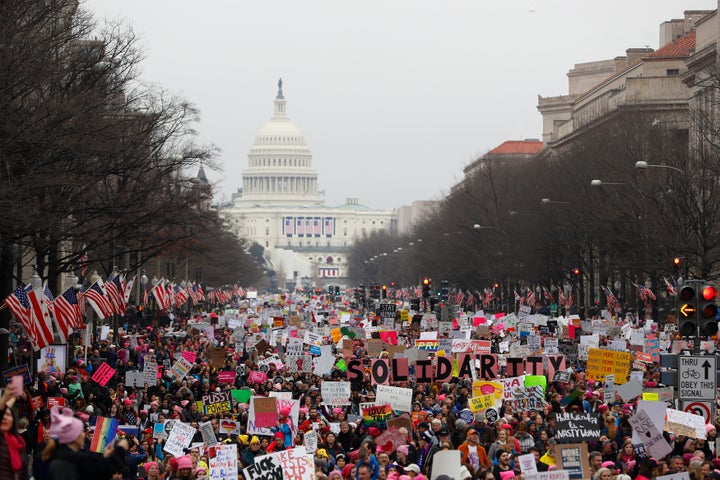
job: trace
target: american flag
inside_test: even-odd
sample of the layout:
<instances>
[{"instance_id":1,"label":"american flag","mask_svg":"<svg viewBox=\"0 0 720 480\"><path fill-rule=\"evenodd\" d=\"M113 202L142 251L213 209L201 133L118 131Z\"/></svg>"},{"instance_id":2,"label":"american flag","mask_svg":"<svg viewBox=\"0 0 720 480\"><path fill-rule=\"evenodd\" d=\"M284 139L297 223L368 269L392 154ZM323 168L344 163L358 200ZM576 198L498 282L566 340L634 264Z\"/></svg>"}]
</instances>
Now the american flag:
<instances>
[{"instance_id":1,"label":"american flag","mask_svg":"<svg viewBox=\"0 0 720 480\"><path fill-rule=\"evenodd\" d=\"M82 328L82 317L80 313L80 309L78 300L77 291L74 287L70 287L52 302L55 317L58 323L62 322L69 327L76 328Z\"/></svg>"},{"instance_id":2,"label":"american flag","mask_svg":"<svg viewBox=\"0 0 720 480\"><path fill-rule=\"evenodd\" d=\"M198 300L203 301L205 300L205 294L200 284L198 284L197 287L196 292L198 299Z\"/></svg>"},{"instance_id":3,"label":"american flag","mask_svg":"<svg viewBox=\"0 0 720 480\"><path fill-rule=\"evenodd\" d=\"M153 295L156 300L157 305L159 309L167 309L171 306L171 302L170 297L165 287L165 280L160 280L151 290Z\"/></svg>"},{"instance_id":4,"label":"american flag","mask_svg":"<svg viewBox=\"0 0 720 480\"><path fill-rule=\"evenodd\" d=\"M313 232L315 237L320 237L322 233L322 226L321 217L315 217L313 220Z\"/></svg>"},{"instance_id":5,"label":"american flag","mask_svg":"<svg viewBox=\"0 0 720 480\"><path fill-rule=\"evenodd\" d=\"M310 217L305 217L305 232L306 236L312 236L313 232L312 222L312 218Z\"/></svg>"},{"instance_id":6,"label":"american flag","mask_svg":"<svg viewBox=\"0 0 720 480\"><path fill-rule=\"evenodd\" d=\"M84 296L88 301L100 319L103 319L113 315L114 311L113 306L107 297L104 288L98 283L102 280L99 280L92 285L84 292Z\"/></svg>"},{"instance_id":7,"label":"american flag","mask_svg":"<svg viewBox=\"0 0 720 480\"><path fill-rule=\"evenodd\" d=\"M142 297L142 305L146 306L148 303L148 291L145 285L143 285L142 290L143 288Z\"/></svg>"},{"instance_id":8,"label":"american flag","mask_svg":"<svg viewBox=\"0 0 720 480\"><path fill-rule=\"evenodd\" d=\"M304 236L305 232L305 225L304 218L302 217L296 217L296 226L295 233L300 237Z\"/></svg>"},{"instance_id":9,"label":"american flag","mask_svg":"<svg viewBox=\"0 0 720 480\"><path fill-rule=\"evenodd\" d=\"M187 291L179 286L175 285L173 288L174 292L174 298L176 306L180 307L187 301L188 297Z\"/></svg>"},{"instance_id":10,"label":"american flag","mask_svg":"<svg viewBox=\"0 0 720 480\"><path fill-rule=\"evenodd\" d=\"M644 285L639 284L635 284L638 294L643 301L647 302L657 300L655 295L650 288L645 287Z\"/></svg>"},{"instance_id":11,"label":"american flag","mask_svg":"<svg viewBox=\"0 0 720 480\"><path fill-rule=\"evenodd\" d=\"M118 276L114 271L108 277L104 285L106 296L112 305L114 312L123 313L121 306L122 301L120 294Z\"/></svg>"},{"instance_id":12,"label":"american flag","mask_svg":"<svg viewBox=\"0 0 720 480\"><path fill-rule=\"evenodd\" d=\"M666 278L664 278L664 283L665 283L668 295L673 296L677 296L678 292L677 287Z\"/></svg>"},{"instance_id":13,"label":"american flag","mask_svg":"<svg viewBox=\"0 0 720 480\"><path fill-rule=\"evenodd\" d=\"M325 217L323 223L323 227L324 233L327 237L331 237L333 235L334 231L334 218L332 217Z\"/></svg>"},{"instance_id":14,"label":"american flag","mask_svg":"<svg viewBox=\"0 0 720 480\"><path fill-rule=\"evenodd\" d=\"M566 298L564 293L563 288L559 288L558 291L558 303L561 305L566 305Z\"/></svg>"},{"instance_id":15,"label":"american flag","mask_svg":"<svg viewBox=\"0 0 720 480\"><path fill-rule=\"evenodd\" d=\"M88 270L89 258L88 259L87 251L85 246L83 246L83 250L79 258L78 259L78 267L79 265L81 275L84 277L86 276Z\"/></svg>"},{"instance_id":16,"label":"american flag","mask_svg":"<svg viewBox=\"0 0 720 480\"><path fill-rule=\"evenodd\" d=\"M28 334L35 350L39 350L37 337L37 333L31 320L30 315L30 303L28 297L28 292L31 287L21 284L4 300L6 305L11 311L22 325Z\"/></svg>"},{"instance_id":17,"label":"american flag","mask_svg":"<svg viewBox=\"0 0 720 480\"><path fill-rule=\"evenodd\" d=\"M542 287L544 296L550 303L554 303L554 297L547 287Z\"/></svg>"},{"instance_id":18,"label":"american flag","mask_svg":"<svg viewBox=\"0 0 720 480\"><path fill-rule=\"evenodd\" d=\"M31 320L37 331L38 347L43 348L53 343L52 320L48 308L48 303L42 288L31 290L28 294L28 299L30 303L30 310Z\"/></svg>"},{"instance_id":19,"label":"american flag","mask_svg":"<svg viewBox=\"0 0 720 480\"><path fill-rule=\"evenodd\" d=\"M175 302L174 297L174 283L168 282L165 285L165 289L169 299L169 303L168 308L172 306Z\"/></svg>"},{"instance_id":20,"label":"american flag","mask_svg":"<svg viewBox=\"0 0 720 480\"><path fill-rule=\"evenodd\" d=\"M194 306L195 305L199 302L198 301L197 294L195 289L195 285L187 285L186 290Z\"/></svg>"},{"instance_id":21,"label":"american flag","mask_svg":"<svg viewBox=\"0 0 720 480\"><path fill-rule=\"evenodd\" d=\"M520 302L521 301L521 297L515 288L513 291L514 299L516 302Z\"/></svg>"},{"instance_id":22,"label":"american flag","mask_svg":"<svg viewBox=\"0 0 720 480\"><path fill-rule=\"evenodd\" d=\"M288 237L292 237L293 233L294 233L293 228L294 223L293 221L293 217L284 217L284 225L283 223L284 234Z\"/></svg>"},{"instance_id":23,"label":"american flag","mask_svg":"<svg viewBox=\"0 0 720 480\"><path fill-rule=\"evenodd\" d=\"M610 312L614 312L619 306L620 308L620 303L610 288L606 286L602 286L603 290L606 296L607 307Z\"/></svg>"},{"instance_id":24,"label":"american flag","mask_svg":"<svg viewBox=\"0 0 720 480\"><path fill-rule=\"evenodd\" d=\"M527 292L526 299L527 306L528 305L533 307L535 306L537 301L535 293L532 289L529 288Z\"/></svg>"}]
</instances>

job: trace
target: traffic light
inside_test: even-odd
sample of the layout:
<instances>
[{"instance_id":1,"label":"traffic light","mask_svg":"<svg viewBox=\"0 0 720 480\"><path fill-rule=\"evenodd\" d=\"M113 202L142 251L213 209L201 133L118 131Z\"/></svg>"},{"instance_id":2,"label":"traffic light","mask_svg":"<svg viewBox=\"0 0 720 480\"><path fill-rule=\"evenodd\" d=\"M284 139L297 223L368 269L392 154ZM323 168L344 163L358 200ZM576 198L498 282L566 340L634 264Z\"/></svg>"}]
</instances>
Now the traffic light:
<instances>
[{"instance_id":1,"label":"traffic light","mask_svg":"<svg viewBox=\"0 0 720 480\"><path fill-rule=\"evenodd\" d=\"M410 300L410 309L414 311L419 312L420 310L420 299L418 298L414 298Z\"/></svg>"},{"instance_id":2,"label":"traffic light","mask_svg":"<svg viewBox=\"0 0 720 480\"><path fill-rule=\"evenodd\" d=\"M679 295L680 301L679 314L680 312L679 333L681 337L695 337L699 335L708 338L718 333L718 326L717 317L718 309L716 302L718 295L717 289L703 280L689 280L680 286Z\"/></svg>"},{"instance_id":3,"label":"traffic light","mask_svg":"<svg viewBox=\"0 0 720 480\"><path fill-rule=\"evenodd\" d=\"M365 288L364 284L362 284L358 286L358 295L359 303L364 306L366 299Z\"/></svg>"},{"instance_id":4,"label":"traffic light","mask_svg":"<svg viewBox=\"0 0 720 480\"><path fill-rule=\"evenodd\" d=\"M679 271L682 264L682 261L680 257L674 257L673 260L673 266L676 272L678 272Z\"/></svg>"},{"instance_id":5,"label":"traffic light","mask_svg":"<svg viewBox=\"0 0 720 480\"><path fill-rule=\"evenodd\" d=\"M422 282L422 294L423 298L427 298L430 297L431 285L431 281L429 278L425 277Z\"/></svg>"},{"instance_id":6,"label":"traffic light","mask_svg":"<svg viewBox=\"0 0 720 480\"><path fill-rule=\"evenodd\" d=\"M705 283L701 288L698 300L698 320L701 336L711 337L718 332L718 325L717 318L718 308L715 302L718 295L716 288Z\"/></svg>"},{"instance_id":7,"label":"traffic light","mask_svg":"<svg viewBox=\"0 0 720 480\"><path fill-rule=\"evenodd\" d=\"M381 297L382 299L386 299L387 297L387 293L388 289L387 285L385 285L383 284L381 288Z\"/></svg>"},{"instance_id":8,"label":"traffic light","mask_svg":"<svg viewBox=\"0 0 720 480\"><path fill-rule=\"evenodd\" d=\"M572 275L577 278L578 277L579 277L581 272L580 268L576 267L572 270Z\"/></svg>"},{"instance_id":9,"label":"traffic light","mask_svg":"<svg viewBox=\"0 0 720 480\"><path fill-rule=\"evenodd\" d=\"M334 291L335 297L339 297L340 295L340 287L336 285L334 288Z\"/></svg>"},{"instance_id":10,"label":"traffic light","mask_svg":"<svg viewBox=\"0 0 720 480\"><path fill-rule=\"evenodd\" d=\"M449 285L447 280L442 280L441 283L440 294L440 298L443 303L447 302L449 295Z\"/></svg>"}]
</instances>

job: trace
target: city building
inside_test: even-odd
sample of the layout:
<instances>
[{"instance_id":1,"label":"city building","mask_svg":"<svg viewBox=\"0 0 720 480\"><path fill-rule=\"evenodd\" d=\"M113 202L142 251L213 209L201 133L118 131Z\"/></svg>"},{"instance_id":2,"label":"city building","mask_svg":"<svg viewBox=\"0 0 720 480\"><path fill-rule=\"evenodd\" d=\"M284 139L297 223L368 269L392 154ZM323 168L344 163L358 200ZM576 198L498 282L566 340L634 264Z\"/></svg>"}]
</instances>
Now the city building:
<instances>
[{"instance_id":1,"label":"city building","mask_svg":"<svg viewBox=\"0 0 720 480\"><path fill-rule=\"evenodd\" d=\"M257 133L254 144L248 155L248 167L242 172L243 184L227 205L222 205L219 211L231 231L236 235L264 248L264 257L274 274L280 288L312 287L316 288L328 285L346 285L347 269L347 256L355 240L378 230L396 231L397 212L376 210L361 204L357 198L348 198L342 206L326 206L324 196L318 189L318 172L312 168L312 156L301 130L287 115L286 104L280 79L272 117Z\"/></svg>"}]
</instances>

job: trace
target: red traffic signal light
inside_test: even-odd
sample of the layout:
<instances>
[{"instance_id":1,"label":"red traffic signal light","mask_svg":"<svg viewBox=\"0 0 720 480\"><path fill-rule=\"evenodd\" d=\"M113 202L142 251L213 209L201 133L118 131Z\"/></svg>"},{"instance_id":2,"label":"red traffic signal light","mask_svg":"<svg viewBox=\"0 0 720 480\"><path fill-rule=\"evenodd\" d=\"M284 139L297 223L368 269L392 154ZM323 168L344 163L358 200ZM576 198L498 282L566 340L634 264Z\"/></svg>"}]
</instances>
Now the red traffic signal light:
<instances>
[{"instance_id":1,"label":"red traffic signal light","mask_svg":"<svg viewBox=\"0 0 720 480\"><path fill-rule=\"evenodd\" d=\"M673 264L675 268L679 268L682 262L680 257L675 257L673 260Z\"/></svg>"},{"instance_id":2,"label":"red traffic signal light","mask_svg":"<svg viewBox=\"0 0 720 480\"><path fill-rule=\"evenodd\" d=\"M576 267L572 270L572 274L575 276L579 276L580 274L580 269Z\"/></svg>"},{"instance_id":3,"label":"red traffic signal light","mask_svg":"<svg viewBox=\"0 0 720 480\"><path fill-rule=\"evenodd\" d=\"M430 280L428 278L424 278L423 281L423 285L425 285L426 286L430 284Z\"/></svg>"},{"instance_id":4,"label":"red traffic signal light","mask_svg":"<svg viewBox=\"0 0 720 480\"><path fill-rule=\"evenodd\" d=\"M382 289L383 291L387 291L387 287L388 289L387 285L382 285Z\"/></svg>"},{"instance_id":5,"label":"red traffic signal light","mask_svg":"<svg viewBox=\"0 0 720 480\"><path fill-rule=\"evenodd\" d=\"M713 300L717 298L718 294L717 290L712 286L707 286L703 287L702 293L702 297L705 301L709 301Z\"/></svg>"}]
</instances>

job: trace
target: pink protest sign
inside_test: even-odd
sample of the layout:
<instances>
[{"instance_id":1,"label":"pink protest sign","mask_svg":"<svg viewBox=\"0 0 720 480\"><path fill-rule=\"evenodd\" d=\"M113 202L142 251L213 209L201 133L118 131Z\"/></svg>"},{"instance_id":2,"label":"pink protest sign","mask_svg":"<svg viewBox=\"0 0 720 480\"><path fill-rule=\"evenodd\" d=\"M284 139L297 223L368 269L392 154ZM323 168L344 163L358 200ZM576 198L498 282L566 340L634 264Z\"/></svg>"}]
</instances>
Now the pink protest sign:
<instances>
[{"instance_id":1,"label":"pink protest sign","mask_svg":"<svg viewBox=\"0 0 720 480\"><path fill-rule=\"evenodd\" d=\"M116 370L109 366L107 363L103 362L97 370L92 376L92 380L96 382L101 386L105 386L108 382L115 374Z\"/></svg>"},{"instance_id":2,"label":"pink protest sign","mask_svg":"<svg viewBox=\"0 0 720 480\"><path fill-rule=\"evenodd\" d=\"M497 334L502 331L505 330L505 326L504 323L500 322L501 323L497 323L493 324L492 329L493 333Z\"/></svg>"},{"instance_id":3,"label":"pink protest sign","mask_svg":"<svg viewBox=\"0 0 720 480\"><path fill-rule=\"evenodd\" d=\"M486 317L482 316L475 316L477 317L473 317L473 327L476 327L480 325L484 325L488 322L487 321Z\"/></svg>"},{"instance_id":4,"label":"pink protest sign","mask_svg":"<svg viewBox=\"0 0 720 480\"><path fill-rule=\"evenodd\" d=\"M196 352L188 351L182 351L182 356L191 363L195 363L196 359Z\"/></svg>"},{"instance_id":5,"label":"pink protest sign","mask_svg":"<svg viewBox=\"0 0 720 480\"><path fill-rule=\"evenodd\" d=\"M249 383L261 383L265 382L268 378L266 373L254 370L249 373L248 380Z\"/></svg>"},{"instance_id":6,"label":"pink protest sign","mask_svg":"<svg viewBox=\"0 0 720 480\"><path fill-rule=\"evenodd\" d=\"M261 397L255 397L251 400L254 402L255 426L258 427L272 427L276 426L278 420L277 415L277 399L274 397L265 398Z\"/></svg>"},{"instance_id":7,"label":"pink protest sign","mask_svg":"<svg viewBox=\"0 0 720 480\"><path fill-rule=\"evenodd\" d=\"M236 375L236 372L232 371L222 371L218 372L218 383L227 383L234 384Z\"/></svg>"},{"instance_id":8,"label":"pink protest sign","mask_svg":"<svg viewBox=\"0 0 720 480\"><path fill-rule=\"evenodd\" d=\"M398 345L397 331L391 330L393 331L383 331L379 332L380 338L384 344Z\"/></svg>"}]
</instances>

